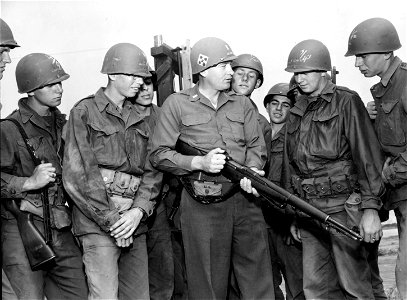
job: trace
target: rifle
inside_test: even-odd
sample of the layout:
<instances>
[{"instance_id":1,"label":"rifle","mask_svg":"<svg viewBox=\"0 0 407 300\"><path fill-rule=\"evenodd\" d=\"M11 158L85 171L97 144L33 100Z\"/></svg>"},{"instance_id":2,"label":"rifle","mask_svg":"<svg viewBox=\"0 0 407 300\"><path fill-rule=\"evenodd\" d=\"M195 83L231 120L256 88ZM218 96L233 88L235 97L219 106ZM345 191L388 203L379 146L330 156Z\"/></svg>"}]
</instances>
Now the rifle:
<instances>
[{"instance_id":1,"label":"rifle","mask_svg":"<svg viewBox=\"0 0 407 300\"><path fill-rule=\"evenodd\" d=\"M282 208L288 204L305 214L323 224L327 227L330 227L350 238L361 241L363 240L359 233L347 228L346 226L332 218L329 215L315 207L281 187L270 181L249 168L240 164L235 161L225 152L226 162L221 172L224 176L233 182L239 183L241 179L245 177L251 180L252 185L262 197L262 198L275 205L275 201L282 205ZM207 151L188 144L180 140L178 140L176 148L178 152L188 155L204 155L208 153Z\"/></svg>"},{"instance_id":2,"label":"rifle","mask_svg":"<svg viewBox=\"0 0 407 300\"><path fill-rule=\"evenodd\" d=\"M48 195L48 189L46 185L41 191L42 195L43 209L43 221L45 238L33 223L33 215L30 213L21 211L16 201L12 199L5 201L5 205L12 213L16 218L20 234L31 268L34 271L45 269L54 262L56 256L51 247L52 245L52 235L50 221L50 209ZM28 151L36 166L41 165L41 161L37 156L32 146L29 142L28 137L20 123L14 119L2 119L1 122L6 121L10 121L14 123L22 136Z\"/></svg>"}]
</instances>

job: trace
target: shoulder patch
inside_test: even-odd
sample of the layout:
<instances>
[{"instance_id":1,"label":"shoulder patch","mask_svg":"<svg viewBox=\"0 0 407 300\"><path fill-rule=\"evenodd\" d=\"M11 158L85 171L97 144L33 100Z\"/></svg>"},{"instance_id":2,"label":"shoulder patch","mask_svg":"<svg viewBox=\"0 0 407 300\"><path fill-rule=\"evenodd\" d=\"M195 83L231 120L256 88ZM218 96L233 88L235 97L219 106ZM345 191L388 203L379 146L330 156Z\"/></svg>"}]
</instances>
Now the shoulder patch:
<instances>
[{"instance_id":1,"label":"shoulder patch","mask_svg":"<svg viewBox=\"0 0 407 300\"><path fill-rule=\"evenodd\" d=\"M401 69L407 70L407 62L402 62L400 66Z\"/></svg>"}]
</instances>

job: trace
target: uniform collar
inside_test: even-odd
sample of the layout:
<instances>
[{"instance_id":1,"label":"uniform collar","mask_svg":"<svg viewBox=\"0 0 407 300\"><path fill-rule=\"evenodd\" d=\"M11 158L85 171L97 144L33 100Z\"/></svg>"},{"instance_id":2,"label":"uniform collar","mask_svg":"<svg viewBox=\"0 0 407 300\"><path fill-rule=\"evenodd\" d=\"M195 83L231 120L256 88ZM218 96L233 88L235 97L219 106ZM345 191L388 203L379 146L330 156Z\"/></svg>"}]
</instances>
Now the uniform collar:
<instances>
[{"instance_id":1,"label":"uniform collar","mask_svg":"<svg viewBox=\"0 0 407 300\"><path fill-rule=\"evenodd\" d=\"M101 87L96 93L95 96L95 101L99 111L101 112L105 110L106 109L114 114L116 114L116 108L112 100L109 99L104 92L105 88ZM123 110L126 109L132 109L133 106L132 106L131 102L126 99L124 102L123 106Z\"/></svg>"},{"instance_id":2,"label":"uniform collar","mask_svg":"<svg viewBox=\"0 0 407 300\"><path fill-rule=\"evenodd\" d=\"M27 123L31 118L36 124L41 124L42 121L43 123L43 118L36 113L27 103L28 99L29 98L25 97L19 100L18 104L22 120L23 123ZM55 121L58 128L62 128L64 124L66 121L66 115L61 113L58 108L54 108L52 113L53 113L55 117Z\"/></svg>"},{"instance_id":3,"label":"uniform collar","mask_svg":"<svg viewBox=\"0 0 407 300\"><path fill-rule=\"evenodd\" d=\"M381 79L381 84L385 87L387 86L391 78L398 68L402 62L401 59L396 56L392 61L389 67L386 71L384 75Z\"/></svg>"},{"instance_id":4,"label":"uniform collar","mask_svg":"<svg viewBox=\"0 0 407 300\"><path fill-rule=\"evenodd\" d=\"M290 112L291 112L298 115L303 116L308 106L309 97L306 95L301 95L294 105L290 110ZM322 99L329 103L330 102L332 101L333 96L336 89L336 85L330 81L329 80L321 92L322 93L314 98L318 99Z\"/></svg>"},{"instance_id":5,"label":"uniform collar","mask_svg":"<svg viewBox=\"0 0 407 300\"><path fill-rule=\"evenodd\" d=\"M99 111L101 112L111 103L108 98L105 94L104 92L105 88L102 87L96 92L95 97L95 101Z\"/></svg>"},{"instance_id":6,"label":"uniform collar","mask_svg":"<svg viewBox=\"0 0 407 300\"><path fill-rule=\"evenodd\" d=\"M178 93L189 96L189 100L192 102L201 101L202 99L206 99L206 97L199 92L199 81L195 86L189 89L183 90ZM233 101L235 100L233 96L238 95L242 96L241 95L236 93L233 91L223 92L223 91L219 93L218 102L218 108L226 102L230 100Z\"/></svg>"}]
</instances>

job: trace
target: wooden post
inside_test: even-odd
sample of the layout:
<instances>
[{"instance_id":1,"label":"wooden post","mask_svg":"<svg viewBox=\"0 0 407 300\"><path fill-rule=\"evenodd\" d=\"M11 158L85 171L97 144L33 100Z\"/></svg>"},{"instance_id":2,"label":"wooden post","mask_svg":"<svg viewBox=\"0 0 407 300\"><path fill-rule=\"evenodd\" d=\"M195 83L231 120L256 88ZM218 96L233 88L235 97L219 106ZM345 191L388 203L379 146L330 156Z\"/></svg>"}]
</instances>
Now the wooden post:
<instances>
[{"instance_id":1,"label":"wooden post","mask_svg":"<svg viewBox=\"0 0 407 300\"><path fill-rule=\"evenodd\" d=\"M154 58L154 64L157 77L157 105L161 106L165 100L170 94L174 93L174 85L173 81L175 76L175 71L178 71L178 67L177 54L173 52L173 49L164 43L163 44L161 35L159 35L154 37L154 47L151 48L151 54Z\"/></svg>"}]
</instances>

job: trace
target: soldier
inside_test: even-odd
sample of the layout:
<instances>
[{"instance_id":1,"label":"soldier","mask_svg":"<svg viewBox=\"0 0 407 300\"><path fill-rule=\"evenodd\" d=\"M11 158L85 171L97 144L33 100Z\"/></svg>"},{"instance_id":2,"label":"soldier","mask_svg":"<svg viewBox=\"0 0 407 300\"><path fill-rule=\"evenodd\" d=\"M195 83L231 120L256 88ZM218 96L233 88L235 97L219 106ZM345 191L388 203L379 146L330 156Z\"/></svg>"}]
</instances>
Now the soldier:
<instances>
[{"instance_id":1,"label":"soldier","mask_svg":"<svg viewBox=\"0 0 407 300\"><path fill-rule=\"evenodd\" d=\"M269 260L266 226L260 207L255 203L244 196L238 187L220 174L225 162L225 151L237 162L259 169L263 167L266 153L264 139L260 132L256 111L248 98L233 92L223 92L230 88L233 72L230 63L236 57L227 43L218 38L208 37L200 40L192 47L191 54L192 74L199 77L199 81L194 87L169 96L164 103L152 140L151 162L159 169L177 175L183 175L184 188L180 204L182 233L185 255L189 298L194 299L226 299L227 295L230 269L233 268L242 297L256 299L274 299L273 287L269 279L272 275ZM191 154L176 147L177 141L208 152L206 155Z\"/></svg>"},{"instance_id":2,"label":"soldier","mask_svg":"<svg viewBox=\"0 0 407 300\"><path fill-rule=\"evenodd\" d=\"M232 61L231 66L234 72L233 74L231 88L234 92L239 93L248 97L251 101L257 112L258 112L257 106L251 98L251 94L255 89L260 88L263 83L264 79L263 74L263 67L261 61L255 56L251 54L240 54L236 59ZM270 132L270 128L269 123L265 117L259 113L258 114L258 120L264 136L268 136ZM269 144L266 139L266 146L269 151Z\"/></svg>"},{"instance_id":3,"label":"soldier","mask_svg":"<svg viewBox=\"0 0 407 300\"><path fill-rule=\"evenodd\" d=\"M288 208L281 209L267 205L263 209L266 221L270 225L269 232L269 240L272 263L274 284L276 299L285 299L283 293L279 287L282 282L281 274L283 274L285 283L286 299L305 299L302 284L303 280L302 275L302 248L301 244L291 238L290 227L293 217L293 211ZM284 143L286 134L286 122L290 109L295 101L294 94L291 98L288 93L296 88L286 83L278 83L271 88L264 99L264 105L269 115L271 132L270 136L266 140L270 141L270 150L268 153L268 161L269 169L265 171L268 179L278 185L285 187L287 183L285 183L282 176L283 172Z\"/></svg>"},{"instance_id":4,"label":"soldier","mask_svg":"<svg viewBox=\"0 0 407 300\"><path fill-rule=\"evenodd\" d=\"M147 246L148 256L148 270L150 299L155 299L160 300L171 299L174 288L174 265L171 238L171 232L167 217L166 208L163 197L167 194L164 191L161 196L157 199L156 208L153 214L148 220ZM133 102L136 111L145 121L149 125L148 138L150 138L155 127L159 115L160 109L157 105L153 104L154 92L156 89L156 73L150 69L151 77L144 78L144 82L136 96L129 100Z\"/></svg>"},{"instance_id":5,"label":"soldier","mask_svg":"<svg viewBox=\"0 0 407 300\"><path fill-rule=\"evenodd\" d=\"M384 190L384 184L380 177L382 156L378 142L362 102L357 93L335 85L326 78L326 72L332 68L329 52L325 45L316 40L305 40L296 45L291 51L288 60L286 71L294 73L295 80L304 95L297 100L289 115L287 141L288 155L292 169L294 189L310 203L343 223L358 227L365 242L373 242L381 237L382 233L378 211L382 204L380 198ZM298 217L300 233L296 238L301 239L303 247L304 291L306 298L342 298L346 295L358 298L373 299L370 274L366 251L361 242L352 240L335 232L324 230L321 225L305 217ZM345 203L350 204L356 191L361 193L361 200L357 207L363 213L350 223L353 215L345 210Z\"/></svg>"},{"instance_id":6,"label":"soldier","mask_svg":"<svg viewBox=\"0 0 407 300\"><path fill-rule=\"evenodd\" d=\"M7 63L11 63L11 59L9 54L10 50L16 47L20 47L14 39L13 33L8 25L5 21L0 18L0 80L2 79L5 68ZM18 299L9 281L7 276L2 268L2 299L8 300L14 299ZM0 111L3 105L0 102Z\"/></svg>"},{"instance_id":7,"label":"soldier","mask_svg":"<svg viewBox=\"0 0 407 300\"><path fill-rule=\"evenodd\" d=\"M75 203L73 211L73 229L83 248L83 257L91 299L149 299L148 264L146 241L146 218L152 214L154 206L154 198L158 195L162 176L160 172L154 170L148 162L147 151L147 143L151 128L149 121L153 118L146 118L147 111L138 110L127 98L133 97L139 92L145 78L151 77L146 57L141 49L131 43L120 43L111 47L106 53L101 72L108 75L108 85L98 90L95 94L81 100L72 108L69 119L64 160L65 164L63 176L67 191Z\"/></svg>"},{"instance_id":8,"label":"soldier","mask_svg":"<svg viewBox=\"0 0 407 300\"><path fill-rule=\"evenodd\" d=\"M397 220L399 239L399 246L395 272L397 288L402 298L407 300L407 229L406 225L407 211L407 102L407 64L394 55L394 51L401 48L399 37L397 31L391 22L382 18L372 18L359 23L351 33L348 42L348 50L345 56L355 56L355 65L366 78L377 76L382 80L371 88L371 93L375 101L367 104L370 116L374 121L374 126L387 160L383 165L382 177L386 184L387 190L384 203L386 210L394 210Z\"/></svg>"},{"instance_id":9,"label":"soldier","mask_svg":"<svg viewBox=\"0 0 407 300\"><path fill-rule=\"evenodd\" d=\"M11 283L19 299L41 299L45 296L49 299L87 299L87 293L86 282L81 259L81 253L70 230L71 225L70 210L67 206L67 199L64 195L61 178L62 168L63 146L62 133L66 118L56 107L60 105L63 91L61 82L69 78L57 60L51 56L41 53L33 53L23 57L16 66L16 77L19 93L27 93L27 97L20 99L18 104L19 109L13 112L8 118L17 120L23 127L36 154L42 163L36 166L16 125L10 122L2 122L1 129L1 183L2 203L1 207L3 247L3 268ZM47 186L51 211L51 225L53 245L53 249L56 255L55 265L44 271L32 271L26 255L18 227L16 218L4 203L5 199L21 200L20 210L34 214L34 223L38 230L43 231L44 227L43 222L41 189Z\"/></svg>"},{"instance_id":10,"label":"soldier","mask_svg":"<svg viewBox=\"0 0 407 300\"><path fill-rule=\"evenodd\" d=\"M0 80L1 80L3 76L3 72L5 71L6 64L11 63L11 59L9 54L10 50L10 49L14 49L16 47L20 47L14 39L13 33L12 32L10 28L6 22L0 18Z\"/></svg>"},{"instance_id":11,"label":"soldier","mask_svg":"<svg viewBox=\"0 0 407 300\"><path fill-rule=\"evenodd\" d=\"M383 158L378 141L363 103L357 93L344 87L337 86L326 78L326 72L332 68L329 51L324 44L316 40L304 40L296 45L289 54L286 71L294 73L295 80L302 92L291 110L287 122L287 154L290 165L291 179L294 190L309 203L328 214L335 219L351 228L358 228L365 242L371 243L381 238L382 232L378 211L382 205L380 197L384 191L384 183L380 176ZM297 230L293 230L295 239L303 243L303 284L305 297L312 299L340 299L348 297L363 299L374 299L369 264L367 260L367 252L362 242L351 239L331 229L326 230L322 224L304 215L297 215ZM245 190L255 192L246 181Z\"/></svg>"}]
</instances>

